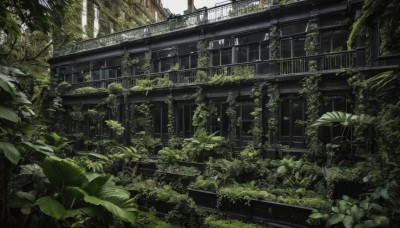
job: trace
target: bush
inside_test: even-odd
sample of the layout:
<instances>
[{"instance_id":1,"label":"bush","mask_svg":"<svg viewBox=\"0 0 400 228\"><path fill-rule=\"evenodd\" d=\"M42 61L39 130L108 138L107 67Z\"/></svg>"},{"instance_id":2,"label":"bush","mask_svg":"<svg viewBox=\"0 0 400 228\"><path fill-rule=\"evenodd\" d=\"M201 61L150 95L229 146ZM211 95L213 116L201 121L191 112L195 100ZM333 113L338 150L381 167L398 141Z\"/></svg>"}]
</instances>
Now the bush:
<instances>
[{"instance_id":1,"label":"bush","mask_svg":"<svg viewBox=\"0 0 400 228\"><path fill-rule=\"evenodd\" d=\"M106 120L105 122L109 128L115 132L117 136L121 136L123 133L125 129L118 121L110 120Z\"/></svg>"},{"instance_id":2,"label":"bush","mask_svg":"<svg viewBox=\"0 0 400 228\"><path fill-rule=\"evenodd\" d=\"M57 87L56 88L57 93L60 95L64 94L65 93L71 88L71 84L65 81L64 81L60 83L59 83Z\"/></svg>"},{"instance_id":3,"label":"bush","mask_svg":"<svg viewBox=\"0 0 400 228\"><path fill-rule=\"evenodd\" d=\"M83 88L78 88L73 91L72 94L81 94L92 93L107 92L107 90L103 88L86 87L81 87Z\"/></svg>"},{"instance_id":4,"label":"bush","mask_svg":"<svg viewBox=\"0 0 400 228\"><path fill-rule=\"evenodd\" d=\"M209 215L211 216L206 217L204 222L207 227L212 228L256 228L257 226L253 224L244 223L238 220L230 219L221 219L213 215Z\"/></svg>"},{"instance_id":5,"label":"bush","mask_svg":"<svg viewBox=\"0 0 400 228\"><path fill-rule=\"evenodd\" d=\"M109 92L109 93L114 94L116 94L122 92L123 88L121 83L118 83L114 82L110 84L109 84L107 88Z\"/></svg>"}]
</instances>

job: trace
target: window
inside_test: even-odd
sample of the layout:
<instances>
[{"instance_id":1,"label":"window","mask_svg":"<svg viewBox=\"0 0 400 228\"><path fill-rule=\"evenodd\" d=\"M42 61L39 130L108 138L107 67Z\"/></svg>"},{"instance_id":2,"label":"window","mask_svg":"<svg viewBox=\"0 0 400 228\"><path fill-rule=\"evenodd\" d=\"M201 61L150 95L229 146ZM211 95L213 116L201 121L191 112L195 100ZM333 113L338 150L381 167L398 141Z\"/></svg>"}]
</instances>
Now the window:
<instances>
[{"instance_id":1,"label":"window","mask_svg":"<svg viewBox=\"0 0 400 228\"><path fill-rule=\"evenodd\" d=\"M101 78L101 67L102 69L105 65L105 61L103 60L101 61L96 61L92 62L92 71L91 69L92 80L100 80Z\"/></svg>"},{"instance_id":2,"label":"window","mask_svg":"<svg viewBox=\"0 0 400 228\"><path fill-rule=\"evenodd\" d=\"M180 62L180 69L183 70L188 69L197 68L197 46L195 45L187 45L185 46L179 46L178 49L178 53Z\"/></svg>"},{"instance_id":3,"label":"window","mask_svg":"<svg viewBox=\"0 0 400 228\"><path fill-rule=\"evenodd\" d=\"M69 66L63 66L59 68L59 74L58 76L61 81L65 81L69 83L73 82L72 81L72 68Z\"/></svg>"},{"instance_id":4,"label":"window","mask_svg":"<svg viewBox=\"0 0 400 228\"><path fill-rule=\"evenodd\" d=\"M130 57L131 65L130 63L129 71L130 75L140 75L144 74L144 70L143 67L145 64L145 53L141 53L139 54L135 54L131 56Z\"/></svg>"},{"instance_id":5,"label":"window","mask_svg":"<svg viewBox=\"0 0 400 228\"><path fill-rule=\"evenodd\" d=\"M175 64L175 54L176 54L175 50L171 48L166 48L168 49L164 49L156 51L152 54L153 62L153 71L154 73L161 72L169 71Z\"/></svg>"},{"instance_id":6,"label":"window","mask_svg":"<svg viewBox=\"0 0 400 228\"><path fill-rule=\"evenodd\" d=\"M168 122L168 107L164 105L159 105L161 106L155 106L153 109L153 130L155 137L162 139L167 139L168 137L168 132L167 128Z\"/></svg>"},{"instance_id":7,"label":"window","mask_svg":"<svg viewBox=\"0 0 400 228\"><path fill-rule=\"evenodd\" d=\"M241 138L244 136L252 136L252 134L251 130L254 122L254 118L251 114L254 110L254 106L253 102L243 102L245 103L241 103L239 107L239 111L240 123L239 138Z\"/></svg>"},{"instance_id":8,"label":"window","mask_svg":"<svg viewBox=\"0 0 400 228\"><path fill-rule=\"evenodd\" d=\"M235 63L240 63L256 61L261 59L265 60L269 59L269 42L268 44L269 37L269 33L257 33L253 34L248 34L240 36L235 39Z\"/></svg>"},{"instance_id":9,"label":"window","mask_svg":"<svg viewBox=\"0 0 400 228\"><path fill-rule=\"evenodd\" d=\"M231 46L233 45L232 40L233 39L219 39L221 40L210 41L209 44L210 53L211 63L212 66L216 66L230 64L232 63L232 50Z\"/></svg>"},{"instance_id":10,"label":"window","mask_svg":"<svg viewBox=\"0 0 400 228\"><path fill-rule=\"evenodd\" d=\"M305 33L307 28L307 24L306 22L302 22L300 23L293 24L289 25L286 25L281 27L281 35L284 36L292 36L292 35Z\"/></svg>"},{"instance_id":11,"label":"window","mask_svg":"<svg viewBox=\"0 0 400 228\"><path fill-rule=\"evenodd\" d=\"M179 104L177 110L176 118L177 132L177 136L180 137L185 138L189 138L193 136L194 132L194 128L192 125L192 119L195 108L195 104Z\"/></svg>"},{"instance_id":12,"label":"window","mask_svg":"<svg viewBox=\"0 0 400 228\"><path fill-rule=\"evenodd\" d=\"M348 34L347 30L333 30L329 31L325 31L321 32L320 38L321 48L321 53L326 53L337 52L346 50L346 42Z\"/></svg>"},{"instance_id":13,"label":"window","mask_svg":"<svg viewBox=\"0 0 400 228\"><path fill-rule=\"evenodd\" d=\"M282 39L281 42L281 57L284 58L291 58L295 57L304 56L305 54L305 49L304 51L305 43L305 37L298 37L294 38L290 38Z\"/></svg>"},{"instance_id":14,"label":"window","mask_svg":"<svg viewBox=\"0 0 400 228\"><path fill-rule=\"evenodd\" d=\"M280 106L280 144L288 145L293 148L304 148L304 119L305 121L304 112L304 103L302 99L292 97L288 97L283 99Z\"/></svg>"},{"instance_id":15,"label":"window","mask_svg":"<svg viewBox=\"0 0 400 228\"><path fill-rule=\"evenodd\" d=\"M112 59L114 60L109 60L105 61L105 68L103 69L103 73L102 75L103 79L114 78L120 77L122 76L121 67L121 59Z\"/></svg>"},{"instance_id":16,"label":"window","mask_svg":"<svg viewBox=\"0 0 400 228\"><path fill-rule=\"evenodd\" d=\"M228 136L229 119L226 113L227 107L228 107L227 103L223 102L220 102L213 105L216 110L215 114L210 117L210 132L214 133L218 132L217 136L218 135L226 137Z\"/></svg>"},{"instance_id":17,"label":"window","mask_svg":"<svg viewBox=\"0 0 400 228\"><path fill-rule=\"evenodd\" d=\"M322 114L329 112L335 111L350 112L350 103L348 98L336 96L331 96L327 97L323 97L322 110ZM322 126L324 127L320 127L320 138L323 143L331 143L333 138L341 135L342 133L342 128L339 126Z\"/></svg>"},{"instance_id":18,"label":"window","mask_svg":"<svg viewBox=\"0 0 400 228\"><path fill-rule=\"evenodd\" d=\"M74 71L73 78L72 82L74 83L78 83L83 82L89 78L87 76L91 77L90 74L90 64L88 61L87 63L83 63L77 64Z\"/></svg>"}]
</instances>

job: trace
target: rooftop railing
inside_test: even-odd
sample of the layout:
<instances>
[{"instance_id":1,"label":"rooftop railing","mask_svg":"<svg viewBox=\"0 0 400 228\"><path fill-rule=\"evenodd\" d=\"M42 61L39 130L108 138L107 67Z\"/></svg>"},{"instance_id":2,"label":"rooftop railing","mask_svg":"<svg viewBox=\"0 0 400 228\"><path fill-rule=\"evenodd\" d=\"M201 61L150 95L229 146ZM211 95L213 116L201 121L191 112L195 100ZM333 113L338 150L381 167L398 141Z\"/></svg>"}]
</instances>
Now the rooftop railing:
<instances>
[{"instance_id":1,"label":"rooftop railing","mask_svg":"<svg viewBox=\"0 0 400 228\"><path fill-rule=\"evenodd\" d=\"M290 75L311 73L318 72L335 72L355 67L356 59L355 51L346 51L342 52L299 57L287 59L281 59L251 62L247 63L234 64L219 66L213 66L205 68L200 68L154 73L123 77L76 83L72 83L72 89L84 87L105 88L111 83L115 82L120 83L127 89L131 88L137 85L137 81L147 79L152 80L158 78L165 78L167 74L167 78L175 85L182 85L196 83L196 76L198 71L202 71L205 72L210 80L217 75L230 76L234 74L235 67L247 67L253 71L255 77L286 76L290 77Z\"/></svg>"},{"instance_id":2,"label":"rooftop railing","mask_svg":"<svg viewBox=\"0 0 400 228\"><path fill-rule=\"evenodd\" d=\"M105 36L97 38L81 41L55 51L54 52L53 57L61 56L84 51L105 47L116 45L121 43L135 40L150 36L158 35L180 30L191 28L202 24L216 22L252 13L259 12L272 5L272 0L246 0L244 1L240 1L233 3L229 3L211 8L207 8L201 9L193 13L183 15L176 18L167 20L159 23L150 24L132 29L115 33Z\"/></svg>"}]
</instances>

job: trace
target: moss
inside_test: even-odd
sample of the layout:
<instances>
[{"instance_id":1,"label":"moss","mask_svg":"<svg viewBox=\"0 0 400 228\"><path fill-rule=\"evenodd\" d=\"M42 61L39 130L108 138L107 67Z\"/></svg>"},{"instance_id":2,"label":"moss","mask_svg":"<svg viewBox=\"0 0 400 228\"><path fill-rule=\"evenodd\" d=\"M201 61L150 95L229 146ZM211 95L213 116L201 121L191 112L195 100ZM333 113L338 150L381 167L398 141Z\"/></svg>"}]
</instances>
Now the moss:
<instances>
[{"instance_id":1,"label":"moss","mask_svg":"<svg viewBox=\"0 0 400 228\"><path fill-rule=\"evenodd\" d=\"M86 87L81 87L83 88L78 88L72 91L72 94L83 94L92 93L107 92L107 90L103 88Z\"/></svg>"},{"instance_id":2,"label":"moss","mask_svg":"<svg viewBox=\"0 0 400 228\"><path fill-rule=\"evenodd\" d=\"M253 224L250 224L242 222L238 220L230 219L222 219L217 217L213 215L209 215L211 216L206 217L204 222L207 227L212 228L256 228L257 226Z\"/></svg>"}]
</instances>

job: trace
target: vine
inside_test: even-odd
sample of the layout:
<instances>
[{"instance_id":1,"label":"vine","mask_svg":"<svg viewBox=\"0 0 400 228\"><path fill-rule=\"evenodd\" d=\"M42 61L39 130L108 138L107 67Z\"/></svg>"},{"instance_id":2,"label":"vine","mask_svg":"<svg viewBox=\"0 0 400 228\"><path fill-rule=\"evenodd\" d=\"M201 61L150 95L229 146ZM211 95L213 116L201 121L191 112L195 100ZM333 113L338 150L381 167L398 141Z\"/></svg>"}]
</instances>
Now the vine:
<instances>
[{"instance_id":1,"label":"vine","mask_svg":"<svg viewBox=\"0 0 400 228\"><path fill-rule=\"evenodd\" d=\"M238 105L236 101L237 98L239 93L238 91L231 91L228 93L228 97L226 101L228 103L228 107L227 108L226 113L229 119L229 140L233 143L235 143L236 139L236 128L238 124L237 111Z\"/></svg>"},{"instance_id":2,"label":"vine","mask_svg":"<svg viewBox=\"0 0 400 228\"><path fill-rule=\"evenodd\" d=\"M358 73L347 80L348 84L352 87L354 96L355 96L354 107L354 114L365 114L367 110L367 94L366 96L367 85L365 75L361 74L363 73Z\"/></svg>"},{"instance_id":3,"label":"vine","mask_svg":"<svg viewBox=\"0 0 400 228\"><path fill-rule=\"evenodd\" d=\"M307 26L308 28L308 32L305 39L305 54L308 56L318 55L318 48L319 44L318 37L319 39L318 27L317 23L314 21L309 21ZM317 69L317 61L315 60L310 60L308 64L310 72L315 72Z\"/></svg>"},{"instance_id":4,"label":"vine","mask_svg":"<svg viewBox=\"0 0 400 228\"><path fill-rule=\"evenodd\" d=\"M321 93L319 90L319 84L321 80L321 76L319 74L315 74L308 77L303 78L303 88L301 94L305 97L306 101L306 114L307 118L305 130L305 134L308 144L308 151L310 155L312 160L321 159L322 144L319 139L318 128L313 127L312 124L320 117L321 101L320 102Z\"/></svg>"},{"instance_id":5,"label":"vine","mask_svg":"<svg viewBox=\"0 0 400 228\"><path fill-rule=\"evenodd\" d=\"M268 127L266 135L267 140L266 141L267 145L264 146L268 147L272 142L272 139L276 138L276 136L278 129L278 111L280 95L278 87L276 84L270 84L267 89L267 93L269 97L268 102L266 105L266 107L268 111Z\"/></svg>"},{"instance_id":6,"label":"vine","mask_svg":"<svg viewBox=\"0 0 400 228\"><path fill-rule=\"evenodd\" d=\"M174 111L173 102L173 98L172 94L169 94L166 99L165 102L167 104L168 108L168 121L167 125L169 142L168 143L170 148L173 148L173 142L175 142L175 127L174 129L175 124Z\"/></svg>"},{"instance_id":7,"label":"vine","mask_svg":"<svg viewBox=\"0 0 400 228\"><path fill-rule=\"evenodd\" d=\"M210 115L207 107L207 103L206 103L203 95L202 92L203 91L201 87L199 87L194 95L195 97L196 108L193 115L193 121L192 125L195 127L197 132L200 129L207 129L207 125L208 121Z\"/></svg>"},{"instance_id":8,"label":"vine","mask_svg":"<svg viewBox=\"0 0 400 228\"><path fill-rule=\"evenodd\" d=\"M206 41L198 41L197 45L198 55L198 68L206 68L208 65L209 60L208 51L208 45Z\"/></svg>"},{"instance_id":9,"label":"vine","mask_svg":"<svg viewBox=\"0 0 400 228\"><path fill-rule=\"evenodd\" d=\"M113 94L109 94L109 96L104 100L104 104L105 104L107 108L109 108L114 116L116 116L118 112L119 103L118 99L118 95Z\"/></svg>"},{"instance_id":10,"label":"vine","mask_svg":"<svg viewBox=\"0 0 400 228\"><path fill-rule=\"evenodd\" d=\"M152 55L151 51L149 51L145 53L145 61L143 65L142 64L142 69L148 78L150 76L151 72L151 67Z\"/></svg>"},{"instance_id":11,"label":"vine","mask_svg":"<svg viewBox=\"0 0 400 228\"><path fill-rule=\"evenodd\" d=\"M254 117L254 122L252 130L253 142L253 146L256 148L261 148L261 141L263 129L262 128L262 123L261 119L262 111L262 101L263 91L266 84L264 83L260 83L255 85L252 89L252 94L251 96L254 100L254 111L250 114Z\"/></svg>"},{"instance_id":12,"label":"vine","mask_svg":"<svg viewBox=\"0 0 400 228\"><path fill-rule=\"evenodd\" d=\"M271 30L270 35L271 39L270 44L271 55L271 59L279 59L280 57L280 33L278 28L276 25L272 25L274 26L271 26Z\"/></svg>"}]
</instances>

